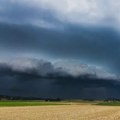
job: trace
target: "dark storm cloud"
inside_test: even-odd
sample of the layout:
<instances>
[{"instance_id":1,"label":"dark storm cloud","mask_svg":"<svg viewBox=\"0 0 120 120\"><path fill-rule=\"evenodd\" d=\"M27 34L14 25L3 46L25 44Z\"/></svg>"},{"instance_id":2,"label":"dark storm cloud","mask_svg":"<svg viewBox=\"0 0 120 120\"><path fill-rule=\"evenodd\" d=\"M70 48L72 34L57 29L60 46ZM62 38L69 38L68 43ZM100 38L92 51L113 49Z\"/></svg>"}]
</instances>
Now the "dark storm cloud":
<instances>
[{"instance_id":1,"label":"dark storm cloud","mask_svg":"<svg viewBox=\"0 0 120 120\"><path fill-rule=\"evenodd\" d=\"M120 36L117 31L110 27L90 27L80 26L78 27L74 25L66 25L64 26L64 30L51 29L34 27L33 26L21 25L13 25L2 23L0 25L0 46L4 51L15 51L14 53L20 52L23 53L33 53L40 55L40 54L44 54L49 56L53 56L55 58L59 58L64 59L68 58L75 59L79 59L84 60L89 63L99 64L99 65L108 67L108 68L117 72L118 74L120 71L119 67L120 68L119 64L120 58L119 51L120 53L120 40L119 42Z\"/></svg>"},{"instance_id":2,"label":"dark storm cloud","mask_svg":"<svg viewBox=\"0 0 120 120\"><path fill-rule=\"evenodd\" d=\"M65 2L64 0L58 1L60 0L33 0L1 0L0 3L0 61L11 59L13 55L13 57L20 57L25 56L35 58L44 58L45 57L52 60L60 59L64 61L64 59L75 60L82 61L87 64L92 64L98 67L100 66L105 69L108 69L118 74L120 73L120 63L119 65L120 57L120 48L119 19L119 0L116 3L112 0L107 0L105 5L104 0L94 0L90 2L86 1L79 0L69 1ZM0 94L21 95L29 96L52 97L75 98L84 98L93 97L97 98L114 97L120 97L119 93L120 89L120 84L119 79L116 75L105 72L100 70L96 68L91 72L92 69L88 67L89 66L77 69L77 65L73 67L64 69L66 66L64 64L58 68L50 62L40 61L34 60L20 61L16 62L11 61L0 65ZM69 67L71 65L66 65Z\"/></svg>"},{"instance_id":3,"label":"dark storm cloud","mask_svg":"<svg viewBox=\"0 0 120 120\"><path fill-rule=\"evenodd\" d=\"M17 63L12 64L8 63L1 63L0 66L0 94L26 96L45 97L49 98L47 97L58 98L56 97L65 98L107 98L114 97L119 98L120 96L117 91L119 91L120 89L120 83L119 79L115 79L109 78L110 79L103 78L99 78L95 75L86 74L75 77L71 74L68 74L67 71L62 71L56 68L56 70L53 66L54 70L53 71L49 71L45 69L46 65L48 69L51 69L51 65L54 66L49 62L42 61L36 60L32 60L32 64L31 65L26 67L22 65L23 70L20 67L21 65ZM42 75L43 71L47 71L46 74ZM41 74L40 69L43 69L42 73ZM93 96L93 91L95 91ZM17 66L20 65L19 67ZM113 93L115 92L116 94Z\"/></svg>"}]
</instances>

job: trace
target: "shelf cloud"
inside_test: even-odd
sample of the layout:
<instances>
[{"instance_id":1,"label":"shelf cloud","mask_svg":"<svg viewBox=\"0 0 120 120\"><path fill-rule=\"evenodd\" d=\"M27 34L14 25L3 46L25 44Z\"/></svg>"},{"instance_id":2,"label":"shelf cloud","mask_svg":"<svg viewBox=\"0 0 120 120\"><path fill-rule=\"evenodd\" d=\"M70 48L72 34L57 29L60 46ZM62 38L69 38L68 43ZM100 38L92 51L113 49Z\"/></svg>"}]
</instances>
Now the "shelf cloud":
<instances>
[{"instance_id":1,"label":"shelf cloud","mask_svg":"<svg viewBox=\"0 0 120 120\"><path fill-rule=\"evenodd\" d=\"M83 97L81 98L93 97L94 99L94 96L89 96L89 94L85 94L90 88L90 92L87 93L91 93L91 91L95 90L97 95L99 92L99 97L96 96L96 98L104 98L104 94L103 96L101 92L113 90L115 86L118 90L120 85L120 81L119 77L112 73L105 72L105 71L99 68L95 68L87 66L88 65L80 64L79 65L71 64L69 65L64 62L58 62L53 64L53 63L47 61L34 59L26 58L24 58L20 59L15 59L11 61L0 63L0 83L1 81L0 89L1 93L8 94L26 96L32 96L36 92L35 96L41 95L41 97L49 97L74 98L78 98ZM74 94L78 89L79 94ZM62 93L65 89L66 93ZM106 95L108 95L109 96L110 95L106 93ZM58 94L59 92L59 96L57 96Z\"/></svg>"}]
</instances>

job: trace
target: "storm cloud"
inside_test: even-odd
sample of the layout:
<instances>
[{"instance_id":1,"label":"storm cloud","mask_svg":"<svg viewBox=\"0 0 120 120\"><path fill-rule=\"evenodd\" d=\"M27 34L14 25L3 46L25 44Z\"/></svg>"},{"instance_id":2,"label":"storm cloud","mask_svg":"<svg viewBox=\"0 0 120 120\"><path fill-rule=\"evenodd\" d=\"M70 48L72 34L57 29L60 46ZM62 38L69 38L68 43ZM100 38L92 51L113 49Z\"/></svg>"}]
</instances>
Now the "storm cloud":
<instances>
[{"instance_id":1,"label":"storm cloud","mask_svg":"<svg viewBox=\"0 0 120 120\"><path fill-rule=\"evenodd\" d=\"M0 83L1 81L0 88L0 94L15 95L25 96L46 97L50 97L55 98L59 97L64 98L98 98L111 97L112 94L108 93L113 89L114 91L119 90L120 83L119 78L119 77L114 74L106 72L106 75L101 69L101 75L99 70L96 68L92 69L87 66L82 64L77 67L78 71L75 71L79 74L74 74L74 69L75 65L71 66L64 66L60 63L53 64L49 62L41 60L24 58L25 59L18 59L11 61L13 62L1 63L0 66ZM92 95L93 90L97 91L96 92L96 96ZM103 94L101 93L106 92Z\"/></svg>"},{"instance_id":2,"label":"storm cloud","mask_svg":"<svg viewBox=\"0 0 120 120\"><path fill-rule=\"evenodd\" d=\"M119 29L120 21L119 9L120 4L119 0L73 0L5 0L1 0L0 3L0 94L27 96L52 97L71 98L97 98L114 97L119 98L120 84L119 82L120 76L119 77L120 71L120 27Z\"/></svg>"},{"instance_id":3,"label":"storm cloud","mask_svg":"<svg viewBox=\"0 0 120 120\"><path fill-rule=\"evenodd\" d=\"M31 56L38 57L43 57L42 55L48 56L49 58L58 59L78 59L87 63L94 64L105 67L105 69L108 69L113 72L119 73L120 71L119 60L120 62L120 54L119 56L120 46L119 48L120 43L119 38L120 40L120 36L117 31L110 27L82 27L84 26L79 27L71 25L67 26L66 25L66 29L62 30L39 28L34 27L26 25L13 25L2 23L0 25L0 48L3 54L10 54L16 57L17 56L30 54ZM12 51L14 51L14 55L13 53Z\"/></svg>"}]
</instances>

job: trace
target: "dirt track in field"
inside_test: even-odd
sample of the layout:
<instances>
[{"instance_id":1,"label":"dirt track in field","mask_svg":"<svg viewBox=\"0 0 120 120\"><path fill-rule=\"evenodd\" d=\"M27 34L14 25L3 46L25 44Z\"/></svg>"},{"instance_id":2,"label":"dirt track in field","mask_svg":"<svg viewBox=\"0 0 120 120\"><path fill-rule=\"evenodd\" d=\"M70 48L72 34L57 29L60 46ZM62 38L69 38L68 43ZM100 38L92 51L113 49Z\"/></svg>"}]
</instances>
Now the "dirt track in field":
<instances>
[{"instance_id":1,"label":"dirt track in field","mask_svg":"<svg viewBox=\"0 0 120 120\"><path fill-rule=\"evenodd\" d=\"M63 105L61 106L46 106L28 107L0 107L0 120L120 120L120 107L101 106L89 105Z\"/></svg>"}]
</instances>

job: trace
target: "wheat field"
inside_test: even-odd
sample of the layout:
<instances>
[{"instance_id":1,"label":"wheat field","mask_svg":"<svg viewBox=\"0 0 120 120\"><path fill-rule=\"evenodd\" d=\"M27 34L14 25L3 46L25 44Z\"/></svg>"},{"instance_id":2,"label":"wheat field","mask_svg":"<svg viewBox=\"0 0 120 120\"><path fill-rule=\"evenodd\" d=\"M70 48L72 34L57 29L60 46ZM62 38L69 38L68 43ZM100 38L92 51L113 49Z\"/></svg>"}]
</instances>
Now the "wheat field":
<instances>
[{"instance_id":1,"label":"wheat field","mask_svg":"<svg viewBox=\"0 0 120 120\"><path fill-rule=\"evenodd\" d=\"M101 106L85 104L81 105L76 105L72 104L74 105L70 105L54 106L42 106L20 107L0 107L0 120L120 120L120 107L110 106Z\"/></svg>"}]
</instances>

